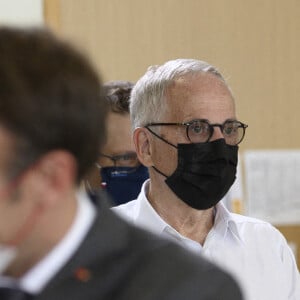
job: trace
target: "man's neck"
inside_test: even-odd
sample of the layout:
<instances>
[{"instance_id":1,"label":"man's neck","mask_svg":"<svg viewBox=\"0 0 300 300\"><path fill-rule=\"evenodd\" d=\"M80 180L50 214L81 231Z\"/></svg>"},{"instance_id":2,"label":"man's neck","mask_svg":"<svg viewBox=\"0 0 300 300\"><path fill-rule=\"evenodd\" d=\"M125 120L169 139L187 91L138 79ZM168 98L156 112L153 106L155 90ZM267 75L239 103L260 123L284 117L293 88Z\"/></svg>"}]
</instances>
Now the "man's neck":
<instances>
[{"instance_id":1,"label":"man's neck","mask_svg":"<svg viewBox=\"0 0 300 300\"><path fill-rule=\"evenodd\" d=\"M203 245L208 234L214 223L214 208L206 210L198 210L189 206L181 200L169 189L165 183L152 185L150 180L150 184L147 197L154 210L159 214L161 218L183 236L196 241Z\"/></svg>"},{"instance_id":2,"label":"man's neck","mask_svg":"<svg viewBox=\"0 0 300 300\"><path fill-rule=\"evenodd\" d=\"M18 254L16 258L8 268L4 275L9 277L20 278L30 269L46 255L50 252L55 245L62 239L71 226L75 216L77 207L77 202L75 199L75 194L72 194L61 199L61 204L50 207L46 207L44 213L38 218L37 222L32 231L18 246Z\"/></svg>"}]
</instances>

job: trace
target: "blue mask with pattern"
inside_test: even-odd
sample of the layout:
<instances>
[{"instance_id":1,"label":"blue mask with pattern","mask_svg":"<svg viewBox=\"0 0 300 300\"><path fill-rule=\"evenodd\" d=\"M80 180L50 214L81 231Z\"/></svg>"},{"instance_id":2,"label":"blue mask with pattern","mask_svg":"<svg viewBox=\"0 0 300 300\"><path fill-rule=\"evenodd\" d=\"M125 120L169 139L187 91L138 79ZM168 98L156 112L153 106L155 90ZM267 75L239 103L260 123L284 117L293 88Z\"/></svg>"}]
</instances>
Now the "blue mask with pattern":
<instances>
[{"instance_id":1,"label":"blue mask with pattern","mask_svg":"<svg viewBox=\"0 0 300 300\"><path fill-rule=\"evenodd\" d=\"M118 205L126 203L132 200L136 199L141 189L141 187L144 181L149 178L148 168L142 165L138 167L104 167L100 169L100 174L102 178L102 184L104 188L111 197L113 201L113 205Z\"/></svg>"}]
</instances>

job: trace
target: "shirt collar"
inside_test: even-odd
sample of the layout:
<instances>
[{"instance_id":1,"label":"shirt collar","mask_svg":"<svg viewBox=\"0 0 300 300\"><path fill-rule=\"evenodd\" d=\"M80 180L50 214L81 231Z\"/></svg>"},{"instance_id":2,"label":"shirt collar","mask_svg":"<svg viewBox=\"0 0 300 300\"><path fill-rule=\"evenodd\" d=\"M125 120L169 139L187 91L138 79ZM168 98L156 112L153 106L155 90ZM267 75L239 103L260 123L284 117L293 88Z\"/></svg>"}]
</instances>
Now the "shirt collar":
<instances>
[{"instance_id":1,"label":"shirt collar","mask_svg":"<svg viewBox=\"0 0 300 300\"><path fill-rule=\"evenodd\" d=\"M147 195L149 188L150 178L143 183L141 191L137 199L138 208L137 209L136 220L136 224L141 224L148 230L156 234L162 234L165 228L170 227L158 214L153 208L149 202L146 195Z\"/></svg>"},{"instance_id":2,"label":"shirt collar","mask_svg":"<svg viewBox=\"0 0 300 300\"><path fill-rule=\"evenodd\" d=\"M172 227L164 221L154 209L149 202L146 196L149 188L150 179L148 179L143 185L140 193L137 199L137 209L136 214L135 223L141 225L152 232L156 234L163 235L167 232L172 235L182 239L187 239L180 234ZM215 213L215 217L214 226L212 230L216 232L225 239L226 234L230 234L241 242L241 237L239 233L238 227L236 223L232 213L230 213L221 201L216 205Z\"/></svg>"},{"instance_id":3,"label":"shirt collar","mask_svg":"<svg viewBox=\"0 0 300 300\"><path fill-rule=\"evenodd\" d=\"M93 205L87 195L83 190L77 191L76 197L78 205L76 215L72 226L62 240L36 265L23 276L20 281L20 285L22 289L33 294L39 293L43 288L57 272L64 265L77 249L89 230L96 216L96 211Z\"/></svg>"},{"instance_id":4,"label":"shirt collar","mask_svg":"<svg viewBox=\"0 0 300 300\"><path fill-rule=\"evenodd\" d=\"M222 201L221 201L215 206L216 210L214 226L215 230L220 231L224 237L228 234L230 234L234 237L240 241L241 241L241 237L239 231L238 226L235 220L234 215L233 213L229 212Z\"/></svg>"}]
</instances>

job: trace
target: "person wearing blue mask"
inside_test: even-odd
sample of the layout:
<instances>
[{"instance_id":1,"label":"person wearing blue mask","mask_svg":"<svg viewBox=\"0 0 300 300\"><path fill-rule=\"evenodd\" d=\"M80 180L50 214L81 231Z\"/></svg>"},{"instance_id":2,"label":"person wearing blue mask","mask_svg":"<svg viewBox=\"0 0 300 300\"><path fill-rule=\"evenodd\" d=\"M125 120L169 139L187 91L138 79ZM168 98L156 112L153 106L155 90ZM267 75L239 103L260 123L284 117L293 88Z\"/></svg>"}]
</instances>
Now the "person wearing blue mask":
<instances>
[{"instance_id":1,"label":"person wearing blue mask","mask_svg":"<svg viewBox=\"0 0 300 300\"><path fill-rule=\"evenodd\" d=\"M129 100L131 91L135 83L127 81L111 81L104 84L104 91L106 99L109 105L109 113L106 121L107 129L107 138L104 145L100 150L98 160L95 166L85 182L88 189L94 191L100 188L105 189L111 198L113 206L125 203L136 198L144 181L149 177L147 168L140 163L137 157L134 146L131 134L131 128L129 110Z\"/></svg>"}]
</instances>

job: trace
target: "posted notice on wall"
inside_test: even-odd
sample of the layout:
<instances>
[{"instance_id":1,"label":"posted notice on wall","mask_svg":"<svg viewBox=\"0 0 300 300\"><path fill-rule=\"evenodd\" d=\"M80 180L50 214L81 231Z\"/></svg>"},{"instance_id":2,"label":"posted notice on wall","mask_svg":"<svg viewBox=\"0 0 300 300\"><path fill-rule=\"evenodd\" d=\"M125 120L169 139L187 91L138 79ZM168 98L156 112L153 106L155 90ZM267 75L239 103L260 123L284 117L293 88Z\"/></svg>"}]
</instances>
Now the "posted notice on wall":
<instances>
[{"instance_id":1,"label":"posted notice on wall","mask_svg":"<svg viewBox=\"0 0 300 300\"><path fill-rule=\"evenodd\" d=\"M279 225L300 224L300 150L255 150L244 152L243 156L244 160L245 187L246 203L246 214L250 216L265 220L275 225Z\"/></svg>"},{"instance_id":2,"label":"posted notice on wall","mask_svg":"<svg viewBox=\"0 0 300 300\"><path fill-rule=\"evenodd\" d=\"M44 26L43 5L43 0L27 0L23 1L17 0L0 0L0 25L19 26L23 27L26 26Z\"/></svg>"}]
</instances>

